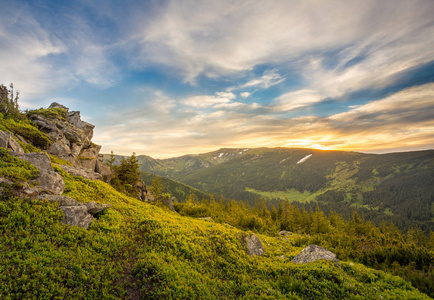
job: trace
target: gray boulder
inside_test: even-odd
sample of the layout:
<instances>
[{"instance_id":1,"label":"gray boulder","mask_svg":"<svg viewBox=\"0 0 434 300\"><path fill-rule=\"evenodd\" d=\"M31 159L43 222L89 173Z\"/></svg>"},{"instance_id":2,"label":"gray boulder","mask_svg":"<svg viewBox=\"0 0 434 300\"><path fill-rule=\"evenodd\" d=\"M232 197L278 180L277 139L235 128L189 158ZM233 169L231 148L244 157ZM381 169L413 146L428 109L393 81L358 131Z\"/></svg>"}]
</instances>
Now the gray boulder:
<instances>
[{"instance_id":1,"label":"gray boulder","mask_svg":"<svg viewBox=\"0 0 434 300\"><path fill-rule=\"evenodd\" d=\"M75 176L80 176L86 179L93 180L102 180L102 175L100 174L81 167L76 167L64 165L55 164L61 168L65 171Z\"/></svg>"},{"instance_id":2,"label":"gray boulder","mask_svg":"<svg viewBox=\"0 0 434 300\"><path fill-rule=\"evenodd\" d=\"M63 206L59 208L64 212L65 216L65 217L63 221L66 225L67 224L80 227L87 229L94 219L92 215L87 212L87 208L83 205L84 206Z\"/></svg>"},{"instance_id":3,"label":"gray boulder","mask_svg":"<svg viewBox=\"0 0 434 300\"><path fill-rule=\"evenodd\" d=\"M335 254L322 247L315 245L312 244L302 250L302 251L291 261L297 264L303 264L313 262L317 260L331 260L337 264L339 267L339 263L337 259Z\"/></svg>"},{"instance_id":4,"label":"gray boulder","mask_svg":"<svg viewBox=\"0 0 434 300\"><path fill-rule=\"evenodd\" d=\"M95 215L102 211L112 207L112 205L110 204L105 204L93 202L87 202L89 203L85 203L88 213Z\"/></svg>"},{"instance_id":5,"label":"gray boulder","mask_svg":"<svg viewBox=\"0 0 434 300\"><path fill-rule=\"evenodd\" d=\"M95 167L95 171L100 174L101 174L102 178L103 181L107 183L111 182L110 181L113 177L113 173L108 165L107 165L103 162L97 159Z\"/></svg>"},{"instance_id":6,"label":"gray boulder","mask_svg":"<svg viewBox=\"0 0 434 300\"><path fill-rule=\"evenodd\" d=\"M38 184L35 188L41 193L45 193L58 195L62 194L65 188L65 184L62 176L55 172L52 167L50 159L46 153L37 152L29 153L25 153L9 152L14 156L20 159L28 162L37 168L40 172L39 177L32 181Z\"/></svg>"},{"instance_id":7,"label":"gray boulder","mask_svg":"<svg viewBox=\"0 0 434 300\"><path fill-rule=\"evenodd\" d=\"M40 193L45 193L49 194L60 195L62 194L65 188L65 184L62 176L59 174L53 171L43 171L45 172L41 172L39 177L33 181L39 184L34 188L39 189Z\"/></svg>"},{"instance_id":8,"label":"gray boulder","mask_svg":"<svg viewBox=\"0 0 434 300\"><path fill-rule=\"evenodd\" d=\"M70 197L66 196L54 195L42 195L38 197L38 199L45 200L46 200L53 203L55 202L59 203L59 205L60 207L65 206L82 206L85 204L80 203L74 199Z\"/></svg>"},{"instance_id":9,"label":"gray boulder","mask_svg":"<svg viewBox=\"0 0 434 300\"><path fill-rule=\"evenodd\" d=\"M246 243L246 245L248 252L251 257L257 255L255 256L260 256L264 254L265 253L265 249L262 244L262 243L258 237L257 235L253 234L249 236L246 235L244 239Z\"/></svg>"},{"instance_id":10,"label":"gray boulder","mask_svg":"<svg viewBox=\"0 0 434 300\"><path fill-rule=\"evenodd\" d=\"M11 156L12 155L20 159L28 162L37 168L40 172L47 171L53 171L50 158L47 154L42 152L22 153L11 152Z\"/></svg>"},{"instance_id":11,"label":"gray boulder","mask_svg":"<svg viewBox=\"0 0 434 300\"><path fill-rule=\"evenodd\" d=\"M13 135L9 132L0 130L0 147L11 150L18 153L24 153L24 151L17 141L14 139Z\"/></svg>"},{"instance_id":12,"label":"gray boulder","mask_svg":"<svg viewBox=\"0 0 434 300\"><path fill-rule=\"evenodd\" d=\"M37 198L42 200L46 200L50 202L59 202L59 208L64 212L65 216L63 220L63 223L75 226L83 227L83 228L87 229L94 219L94 215L112 206L111 204L102 204L94 202L84 203L80 203L74 199L67 196L51 195L42 195Z\"/></svg>"},{"instance_id":13,"label":"gray boulder","mask_svg":"<svg viewBox=\"0 0 434 300\"><path fill-rule=\"evenodd\" d=\"M95 172L96 168L97 159L95 158L80 158L79 160L82 168L86 169L90 171Z\"/></svg>"}]
</instances>

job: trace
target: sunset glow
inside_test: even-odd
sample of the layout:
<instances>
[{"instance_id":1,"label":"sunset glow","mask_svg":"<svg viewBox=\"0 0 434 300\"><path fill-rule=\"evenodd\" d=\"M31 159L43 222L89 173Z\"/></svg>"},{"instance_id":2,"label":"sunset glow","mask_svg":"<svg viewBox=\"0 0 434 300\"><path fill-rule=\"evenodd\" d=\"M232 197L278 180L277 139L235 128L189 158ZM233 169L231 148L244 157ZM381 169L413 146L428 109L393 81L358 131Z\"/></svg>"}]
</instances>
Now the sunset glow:
<instances>
[{"instance_id":1,"label":"sunset glow","mask_svg":"<svg viewBox=\"0 0 434 300\"><path fill-rule=\"evenodd\" d=\"M434 2L430 0L404 1L314 1L131 1L121 6L115 1L18 1L3 2L0 23L0 83L8 84L12 81L21 94L21 109L46 108L53 100L81 112L83 119L95 125L94 143L103 145L102 152L128 155L133 152L161 158L211 151L225 147L288 147L369 152L409 151L434 148L434 22Z\"/></svg>"}]
</instances>

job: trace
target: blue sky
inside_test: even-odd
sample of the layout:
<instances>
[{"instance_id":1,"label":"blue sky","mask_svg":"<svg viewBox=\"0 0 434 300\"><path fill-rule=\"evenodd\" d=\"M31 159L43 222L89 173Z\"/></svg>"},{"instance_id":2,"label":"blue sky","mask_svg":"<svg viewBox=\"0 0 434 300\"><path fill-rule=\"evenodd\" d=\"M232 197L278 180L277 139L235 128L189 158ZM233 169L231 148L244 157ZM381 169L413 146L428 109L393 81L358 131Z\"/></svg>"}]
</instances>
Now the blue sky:
<instances>
[{"instance_id":1,"label":"blue sky","mask_svg":"<svg viewBox=\"0 0 434 300\"><path fill-rule=\"evenodd\" d=\"M0 0L2 11L0 19L0 84L12 83L21 92L21 109L45 108L54 100L82 113L82 119L96 125L93 142L103 145L103 152L128 155L133 152L162 158L211 151L223 147L301 147L368 152L383 152L434 149L434 0L334 1L181 1L50 1L46 0L20 1Z\"/></svg>"}]
</instances>

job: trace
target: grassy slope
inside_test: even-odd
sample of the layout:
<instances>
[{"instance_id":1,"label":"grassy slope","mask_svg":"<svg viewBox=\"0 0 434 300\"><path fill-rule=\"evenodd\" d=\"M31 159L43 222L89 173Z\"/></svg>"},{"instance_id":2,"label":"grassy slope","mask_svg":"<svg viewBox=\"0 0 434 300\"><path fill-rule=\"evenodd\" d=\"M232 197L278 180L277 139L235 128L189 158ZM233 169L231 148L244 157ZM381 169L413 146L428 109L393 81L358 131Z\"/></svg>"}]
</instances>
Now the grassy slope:
<instances>
[{"instance_id":1,"label":"grassy slope","mask_svg":"<svg viewBox=\"0 0 434 300\"><path fill-rule=\"evenodd\" d=\"M307 298L354 299L429 299L400 278L356 264L342 261L342 269L329 262L319 262L299 266L289 262L305 245L295 236L288 239L259 235L266 249L265 256L251 258L245 253L242 231L228 225L181 216L165 209L142 202L119 193L103 182L87 180L70 175L56 168L64 177L66 185L65 194L83 202L94 201L113 204L112 208L101 214L88 230L61 224L62 214L55 205L40 201L30 202L13 198L3 198L0 202L0 299L63 299L68 298L109 299L146 297L152 299L170 298L191 299L213 299L217 298L240 299L303 299Z\"/></svg>"}]
</instances>

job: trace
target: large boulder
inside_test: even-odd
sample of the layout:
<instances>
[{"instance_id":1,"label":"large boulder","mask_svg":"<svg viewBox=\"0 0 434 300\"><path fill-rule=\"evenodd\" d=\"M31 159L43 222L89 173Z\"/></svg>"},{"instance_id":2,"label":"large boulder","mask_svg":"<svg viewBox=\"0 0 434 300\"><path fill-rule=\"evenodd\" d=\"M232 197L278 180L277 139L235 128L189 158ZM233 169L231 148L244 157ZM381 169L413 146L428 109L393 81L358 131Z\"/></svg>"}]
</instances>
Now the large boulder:
<instances>
[{"instance_id":1,"label":"large boulder","mask_svg":"<svg viewBox=\"0 0 434 300\"><path fill-rule=\"evenodd\" d=\"M44 195L37 197L42 200L46 200L50 202L55 202L59 203L59 208L64 212L65 216L63 220L63 223L75 226L83 227L83 228L87 229L94 219L94 215L102 211L111 207L111 204L103 204L94 202L84 203L80 203L74 199L67 196L51 195Z\"/></svg>"},{"instance_id":2,"label":"large boulder","mask_svg":"<svg viewBox=\"0 0 434 300\"><path fill-rule=\"evenodd\" d=\"M11 150L18 153L24 153L24 151L17 141L14 139L13 135L9 132L0 130L0 147Z\"/></svg>"},{"instance_id":3,"label":"large boulder","mask_svg":"<svg viewBox=\"0 0 434 300\"><path fill-rule=\"evenodd\" d=\"M87 212L87 210L86 206L62 206L64 207L60 207L64 213L65 217L63 221L66 225L67 224L80 227L87 229L94 219L92 215Z\"/></svg>"},{"instance_id":4,"label":"large boulder","mask_svg":"<svg viewBox=\"0 0 434 300\"><path fill-rule=\"evenodd\" d=\"M337 264L338 266L339 264L335 254L322 247L312 244L302 250L292 261L293 262L297 264L303 264L313 262L317 260L331 260Z\"/></svg>"},{"instance_id":5,"label":"large boulder","mask_svg":"<svg viewBox=\"0 0 434 300\"><path fill-rule=\"evenodd\" d=\"M246 235L244 239L246 243L246 247L250 256L260 256L264 254L265 253L265 249L262 244L262 243L259 238L256 234L249 235L251 236Z\"/></svg>"},{"instance_id":6,"label":"large boulder","mask_svg":"<svg viewBox=\"0 0 434 300\"><path fill-rule=\"evenodd\" d=\"M39 176L35 180L31 181L37 183L36 189L41 193L45 193L58 195L62 194L65 188L65 184L62 176L55 172L52 167L50 159L46 153L38 152L29 153L25 153L9 152L14 156L20 159L28 162L36 167L40 172Z\"/></svg>"}]
</instances>

